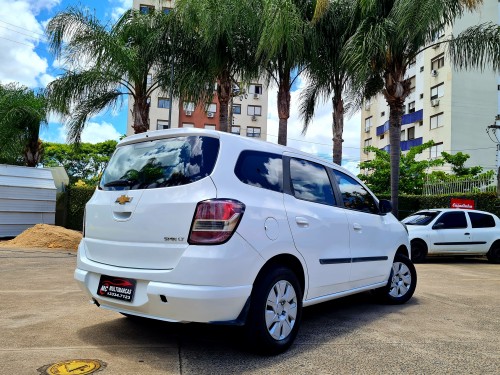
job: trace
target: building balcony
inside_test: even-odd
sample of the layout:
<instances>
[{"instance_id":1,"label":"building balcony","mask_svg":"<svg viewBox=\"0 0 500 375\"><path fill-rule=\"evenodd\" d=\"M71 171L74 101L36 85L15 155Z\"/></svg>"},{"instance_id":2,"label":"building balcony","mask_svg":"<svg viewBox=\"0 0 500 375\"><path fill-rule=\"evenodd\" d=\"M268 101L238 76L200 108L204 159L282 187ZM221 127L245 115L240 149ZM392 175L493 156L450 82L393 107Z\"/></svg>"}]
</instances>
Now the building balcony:
<instances>
[{"instance_id":1,"label":"building balcony","mask_svg":"<svg viewBox=\"0 0 500 375\"><path fill-rule=\"evenodd\" d=\"M407 151L411 149L413 147L418 146L423 144L423 139L424 138L421 137L410 140L400 142L401 151ZM390 151L390 145L386 145L386 146L382 148L380 149L389 153Z\"/></svg>"},{"instance_id":2,"label":"building balcony","mask_svg":"<svg viewBox=\"0 0 500 375\"><path fill-rule=\"evenodd\" d=\"M410 113L409 113L402 116L402 126L405 125L421 121L423 120L423 109ZM376 130L376 135L379 136L389 131L389 120L382 125L377 127Z\"/></svg>"}]
</instances>

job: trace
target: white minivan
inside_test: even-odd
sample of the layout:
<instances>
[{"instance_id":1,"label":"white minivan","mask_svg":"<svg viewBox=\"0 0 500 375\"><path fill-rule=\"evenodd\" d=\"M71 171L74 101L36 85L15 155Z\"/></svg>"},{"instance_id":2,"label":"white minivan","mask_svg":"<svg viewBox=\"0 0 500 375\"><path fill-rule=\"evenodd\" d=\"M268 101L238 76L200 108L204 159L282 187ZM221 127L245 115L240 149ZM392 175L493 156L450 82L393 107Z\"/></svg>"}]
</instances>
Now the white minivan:
<instances>
[{"instance_id":1,"label":"white minivan","mask_svg":"<svg viewBox=\"0 0 500 375\"><path fill-rule=\"evenodd\" d=\"M345 169L294 149L221 132L189 128L148 132L128 137L121 141L104 172L98 187L86 207L84 235L78 250L75 278L96 305L128 315L177 322L197 322L243 325L248 345L266 354L275 354L286 350L296 337L304 307L359 292L374 290L388 303L398 304L408 301L414 293L417 277L410 255L407 229L390 212L390 202L376 199L366 186Z\"/></svg>"}]
</instances>

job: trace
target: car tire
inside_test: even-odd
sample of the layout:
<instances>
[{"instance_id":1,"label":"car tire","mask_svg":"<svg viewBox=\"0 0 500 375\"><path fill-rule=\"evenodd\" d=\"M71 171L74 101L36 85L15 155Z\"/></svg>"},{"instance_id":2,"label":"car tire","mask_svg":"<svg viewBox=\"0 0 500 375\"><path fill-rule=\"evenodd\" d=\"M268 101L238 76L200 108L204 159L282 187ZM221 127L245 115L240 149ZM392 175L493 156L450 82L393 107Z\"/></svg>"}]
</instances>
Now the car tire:
<instances>
[{"instance_id":1,"label":"car tire","mask_svg":"<svg viewBox=\"0 0 500 375\"><path fill-rule=\"evenodd\" d=\"M401 254L396 254L393 263L387 285L376 290L377 293L383 302L389 304L402 304L407 302L412 296L416 288L417 280L417 275L416 270L411 260L407 257Z\"/></svg>"},{"instance_id":2,"label":"car tire","mask_svg":"<svg viewBox=\"0 0 500 375\"><path fill-rule=\"evenodd\" d=\"M298 331L302 315L302 289L296 276L290 269L280 266L274 266L260 275L255 282L251 297L250 309L245 327L246 345L249 349L264 355L274 355L286 351L294 341Z\"/></svg>"},{"instance_id":3,"label":"car tire","mask_svg":"<svg viewBox=\"0 0 500 375\"><path fill-rule=\"evenodd\" d=\"M419 263L424 262L427 256L427 246L424 241L417 239L412 241L411 242L411 260L415 263Z\"/></svg>"},{"instance_id":4,"label":"car tire","mask_svg":"<svg viewBox=\"0 0 500 375\"><path fill-rule=\"evenodd\" d=\"M487 254L487 258L490 263L496 264L500 264L500 241L494 242Z\"/></svg>"}]
</instances>

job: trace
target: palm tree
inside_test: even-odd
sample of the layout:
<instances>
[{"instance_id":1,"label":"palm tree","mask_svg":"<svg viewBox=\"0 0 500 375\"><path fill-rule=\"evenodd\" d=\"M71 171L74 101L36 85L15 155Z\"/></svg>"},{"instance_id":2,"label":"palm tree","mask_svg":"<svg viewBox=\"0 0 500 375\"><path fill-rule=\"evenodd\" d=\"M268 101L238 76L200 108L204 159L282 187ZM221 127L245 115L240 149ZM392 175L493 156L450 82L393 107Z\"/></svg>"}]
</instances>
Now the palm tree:
<instances>
[{"instance_id":1,"label":"palm tree","mask_svg":"<svg viewBox=\"0 0 500 375\"><path fill-rule=\"evenodd\" d=\"M37 93L34 91L18 84L9 84L4 86L0 85L0 143L3 147L0 151L0 162L6 162L12 164L20 164L32 167L38 166L43 154L43 148L39 136L40 125L47 124L47 112L46 99L42 92Z\"/></svg>"},{"instance_id":2,"label":"palm tree","mask_svg":"<svg viewBox=\"0 0 500 375\"><path fill-rule=\"evenodd\" d=\"M353 18L361 20L355 33L347 45L346 61L362 76L378 75L384 82L383 94L390 109L389 125L391 168L391 197L394 215L398 214L398 198L401 128L404 102L410 92L410 79L406 77L407 67L421 52L435 43L435 35L451 25L467 11L473 11L481 4L482 0L357 0ZM500 68L500 29L497 25L483 24L467 29L455 37L452 36L436 43L445 45L455 68L463 69L492 67L497 70Z\"/></svg>"},{"instance_id":3,"label":"palm tree","mask_svg":"<svg viewBox=\"0 0 500 375\"><path fill-rule=\"evenodd\" d=\"M175 85L179 95L184 98L188 97L197 102L205 101L213 95L213 84L217 82L217 94L220 110L220 131L230 131L229 120L229 105L231 97L235 95L233 89L241 82L249 81L258 76L258 67L254 61L259 29L258 6L259 2L232 0L219 1L203 0L194 1L188 0L177 0L174 12L176 16L176 36L177 40L175 54L176 58L175 71L176 80Z\"/></svg>"},{"instance_id":4,"label":"palm tree","mask_svg":"<svg viewBox=\"0 0 500 375\"><path fill-rule=\"evenodd\" d=\"M101 111L121 105L125 95L130 95L133 99L133 128L136 134L149 130L149 120L150 94L159 87L168 87L170 80L170 69L159 69L169 65L170 48L169 37L169 17L162 12L151 10L147 15L135 10L129 10L111 27L102 24L92 15L75 8L70 8L53 17L48 24L46 31L51 50L57 58L61 58L68 68L62 76L49 84L47 88L50 109L62 114L67 120L69 139L78 142L87 120Z\"/></svg>"},{"instance_id":5,"label":"palm tree","mask_svg":"<svg viewBox=\"0 0 500 375\"><path fill-rule=\"evenodd\" d=\"M312 38L307 55L307 68L304 73L309 83L301 95L302 102L300 108L302 117L304 121L303 134L306 132L313 118L316 105L319 99L327 100L331 96L332 102L333 123L332 127L333 137L333 162L341 166L342 159L342 149L344 121L344 113L352 113L359 108L363 98L378 92L381 88L377 81L363 82L363 87L355 87L360 82L352 78L356 73L349 70L349 66L344 59L345 47L349 39L355 32L357 22L352 21L352 0L336 0L327 4L327 8L323 10L322 17L315 20L313 24Z\"/></svg>"},{"instance_id":6,"label":"palm tree","mask_svg":"<svg viewBox=\"0 0 500 375\"><path fill-rule=\"evenodd\" d=\"M310 36L310 25L314 12L314 1L263 0L262 29L257 54L258 60L267 73L267 82L274 81L278 88L277 99L277 107L279 120L278 139L278 144L287 145L287 126L290 113L291 99L290 92L294 83L305 68L305 57L308 40Z\"/></svg>"}]
</instances>

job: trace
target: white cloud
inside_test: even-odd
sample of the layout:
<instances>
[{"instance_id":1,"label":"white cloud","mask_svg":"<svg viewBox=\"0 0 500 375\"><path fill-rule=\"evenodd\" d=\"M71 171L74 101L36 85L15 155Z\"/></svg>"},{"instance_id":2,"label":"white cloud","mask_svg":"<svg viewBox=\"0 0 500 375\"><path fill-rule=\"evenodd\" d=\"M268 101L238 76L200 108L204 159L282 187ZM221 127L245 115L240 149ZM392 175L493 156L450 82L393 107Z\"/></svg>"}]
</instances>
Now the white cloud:
<instances>
[{"instance_id":1,"label":"white cloud","mask_svg":"<svg viewBox=\"0 0 500 375\"><path fill-rule=\"evenodd\" d=\"M85 127L81 135L81 141L85 143L91 143L93 144L102 142L108 140L116 140L118 141L122 134L120 134L111 124L104 121L100 123L96 122L88 122ZM42 129L40 137L46 142L67 143L67 128L63 125L54 123L50 123L48 129Z\"/></svg>"},{"instance_id":2,"label":"white cloud","mask_svg":"<svg viewBox=\"0 0 500 375\"><path fill-rule=\"evenodd\" d=\"M113 7L111 13L111 18L113 22L119 19L127 10L132 8L133 4L133 0L109 0L110 3Z\"/></svg>"},{"instance_id":3,"label":"white cloud","mask_svg":"<svg viewBox=\"0 0 500 375\"><path fill-rule=\"evenodd\" d=\"M108 140L119 140L121 134L114 128L112 124L103 121L102 123L90 122L86 125L84 130L83 130L81 138L83 142L93 143L93 144L101 142Z\"/></svg>"},{"instance_id":4,"label":"white cloud","mask_svg":"<svg viewBox=\"0 0 500 375\"><path fill-rule=\"evenodd\" d=\"M299 114L299 107L300 103L299 98L301 91L307 83L299 78L298 83L298 90L291 93L291 105L290 116L288 120L288 146L296 148L302 151L310 153L331 161L333 153L332 150L333 144L332 139L333 135L332 130L332 109L330 100L320 104L315 110L315 115L313 121L309 126L306 134L302 135L303 122ZM351 118L345 117L344 130L343 136L344 140L343 147L343 166L355 174L359 173L358 167L360 155L360 114L358 113ZM277 144L278 127L279 121L277 111L277 91L276 87L270 87L269 92L268 115L268 135L267 140Z\"/></svg>"},{"instance_id":5,"label":"white cloud","mask_svg":"<svg viewBox=\"0 0 500 375\"><path fill-rule=\"evenodd\" d=\"M2 2L2 6L0 6L0 49L2 53L0 56L0 82L4 83L17 82L30 87L38 87L42 82L47 81L47 77L43 76L46 72L48 67L48 63L46 59L40 56L35 49L44 39L44 30L42 25L37 21L36 16L43 9L50 9L55 5L59 4L60 0L20 0L16 1Z\"/></svg>"}]
</instances>

